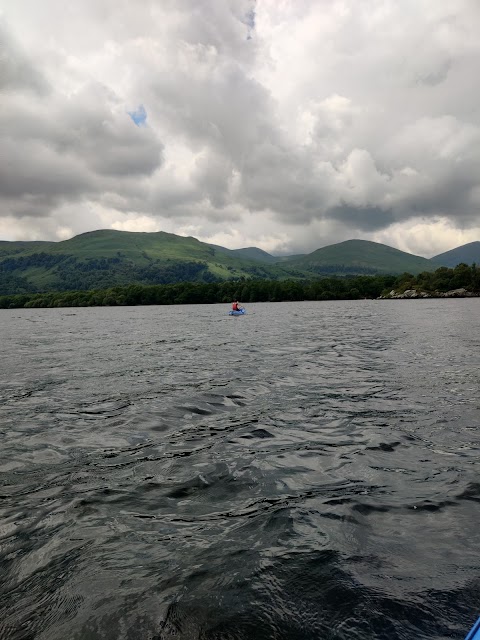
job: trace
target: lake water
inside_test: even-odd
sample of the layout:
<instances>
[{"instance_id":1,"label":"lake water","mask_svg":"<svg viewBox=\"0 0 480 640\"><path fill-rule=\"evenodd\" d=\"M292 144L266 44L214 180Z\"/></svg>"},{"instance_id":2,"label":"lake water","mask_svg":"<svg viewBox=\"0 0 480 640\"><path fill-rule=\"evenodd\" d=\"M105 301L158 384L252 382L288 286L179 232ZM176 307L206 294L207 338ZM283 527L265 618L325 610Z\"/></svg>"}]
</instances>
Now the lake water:
<instances>
[{"instance_id":1,"label":"lake water","mask_svg":"<svg viewBox=\"0 0 480 640\"><path fill-rule=\"evenodd\" d=\"M247 317L229 318L227 305L202 306L0 310L1 348L0 391L0 639L43 640L145 639L158 640L462 639L480 611L480 299L455 300L310 302L248 305Z\"/></svg>"}]
</instances>

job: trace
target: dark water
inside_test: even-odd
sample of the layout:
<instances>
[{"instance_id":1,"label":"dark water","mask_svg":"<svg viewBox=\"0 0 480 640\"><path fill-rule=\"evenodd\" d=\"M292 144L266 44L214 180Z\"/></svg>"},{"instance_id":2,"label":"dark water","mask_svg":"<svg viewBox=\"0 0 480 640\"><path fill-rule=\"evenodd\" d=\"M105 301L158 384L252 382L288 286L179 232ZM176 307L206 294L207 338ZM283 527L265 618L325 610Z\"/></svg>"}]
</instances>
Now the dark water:
<instances>
[{"instance_id":1,"label":"dark water","mask_svg":"<svg viewBox=\"0 0 480 640\"><path fill-rule=\"evenodd\" d=\"M229 318L223 306L18 310L0 312L1 342L0 399L0 639L135 639L427 639L462 638L480 610L480 300L427 301L373 301L250 305L248 317Z\"/></svg>"}]
</instances>

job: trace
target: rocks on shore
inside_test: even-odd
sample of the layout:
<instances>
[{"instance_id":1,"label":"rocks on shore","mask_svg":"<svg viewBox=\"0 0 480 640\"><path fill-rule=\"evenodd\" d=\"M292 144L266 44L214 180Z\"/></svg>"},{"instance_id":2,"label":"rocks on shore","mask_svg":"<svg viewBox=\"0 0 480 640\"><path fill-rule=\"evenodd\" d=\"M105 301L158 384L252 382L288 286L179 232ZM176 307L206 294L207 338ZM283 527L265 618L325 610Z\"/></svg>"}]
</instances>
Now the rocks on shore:
<instances>
[{"instance_id":1,"label":"rocks on shore","mask_svg":"<svg viewBox=\"0 0 480 640\"><path fill-rule=\"evenodd\" d=\"M427 292L414 289L409 289L402 293L396 293L394 289L388 294L379 298L380 299L407 299L430 298L456 298L475 297L479 297L480 294L471 292L464 288L460 288L444 292L436 291L432 293L427 293Z\"/></svg>"}]
</instances>

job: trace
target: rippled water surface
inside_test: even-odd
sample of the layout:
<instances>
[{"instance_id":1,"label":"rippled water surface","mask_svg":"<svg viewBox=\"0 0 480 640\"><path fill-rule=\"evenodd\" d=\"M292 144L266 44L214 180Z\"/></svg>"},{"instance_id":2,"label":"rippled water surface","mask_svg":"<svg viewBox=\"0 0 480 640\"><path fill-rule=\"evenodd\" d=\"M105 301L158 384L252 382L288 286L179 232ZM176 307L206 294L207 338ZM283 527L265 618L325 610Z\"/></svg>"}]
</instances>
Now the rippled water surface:
<instances>
[{"instance_id":1,"label":"rippled water surface","mask_svg":"<svg viewBox=\"0 0 480 640\"><path fill-rule=\"evenodd\" d=\"M251 639L462 639L480 609L480 300L370 301L249 305L247 317L229 318L226 306L194 306L0 311L1 347L0 400L0 639L174 639L230 640Z\"/></svg>"}]
</instances>

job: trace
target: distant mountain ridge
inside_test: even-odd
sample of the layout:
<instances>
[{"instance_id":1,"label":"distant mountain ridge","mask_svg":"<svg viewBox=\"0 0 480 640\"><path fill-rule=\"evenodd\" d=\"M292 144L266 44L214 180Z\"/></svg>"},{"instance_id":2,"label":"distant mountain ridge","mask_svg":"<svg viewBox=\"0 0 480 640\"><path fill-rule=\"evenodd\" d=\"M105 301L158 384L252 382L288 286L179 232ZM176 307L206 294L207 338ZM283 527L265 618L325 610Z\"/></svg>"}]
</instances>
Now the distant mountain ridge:
<instances>
[{"instance_id":1,"label":"distant mountain ridge","mask_svg":"<svg viewBox=\"0 0 480 640\"><path fill-rule=\"evenodd\" d=\"M440 254L431 258L431 261L441 266L454 267L460 263L464 263L470 265L474 263L478 265L480 262L480 241L474 241Z\"/></svg>"},{"instance_id":2,"label":"distant mountain ridge","mask_svg":"<svg viewBox=\"0 0 480 640\"><path fill-rule=\"evenodd\" d=\"M279 261L278 258L257 247L249 247L231 250L221 246L217 245L210 244L210 246L220 251L223 251L227 253L232 253L239 256L243 258L250 259L272 264Z\"/></svg>"},{"instance_id":3,"label":"distant mountain ridge","mask_svg":"<svg viewBox=\"0 0 480 640\"><path fill-rule=\"evenodd\" d=\"M327 246L305 255L276 257L256 247L231 250L221 246L204 243L193 237L185 237L163 232L146 233L111 230L100 230L81 234L67 240L56 242L41 241L23 242L0 241L0 295L16 293L42 291L89 290L129 284L165 284L179 282L207 282L248 279L296 280L316 278L323 275L359 275L417 273L433 270L453 259L459 262L480 262L480 255L476 258L480 242L468 244L429 260L379 243L363 240L351 240Z\"/></svg>"},{"instance_id":4,"label":"distant mountain ridge","mask_svg":"<svg viewBox=\"0 0 480 640\"><path fill-rule=\"evenodd\" d=\"M320 274L327 272L334 273L343 272L352 274L399 273L406 272L418 273L425 270L431 270L431 264L428 259L413 255L382 244L364 240L349 240L321 248L309 254L291 259L284 264L294 265L298 268Z\"/></svg>"}]
</instances>

